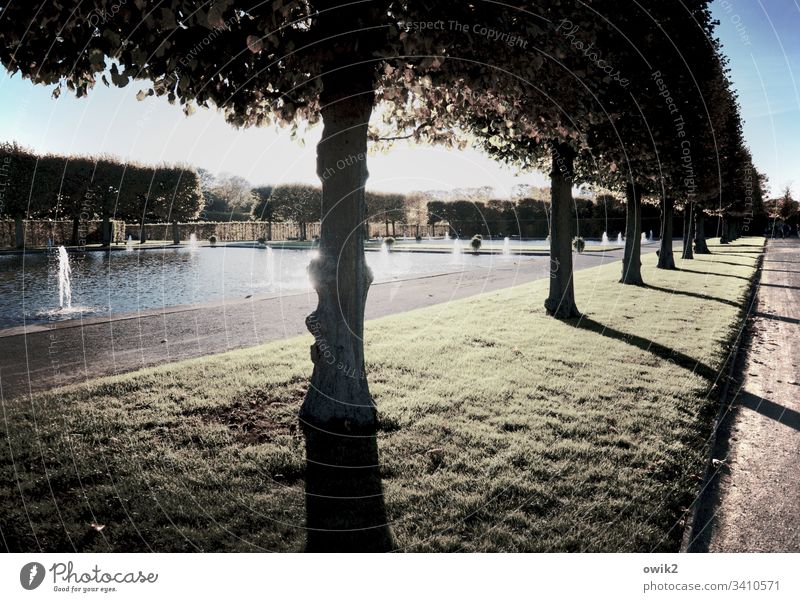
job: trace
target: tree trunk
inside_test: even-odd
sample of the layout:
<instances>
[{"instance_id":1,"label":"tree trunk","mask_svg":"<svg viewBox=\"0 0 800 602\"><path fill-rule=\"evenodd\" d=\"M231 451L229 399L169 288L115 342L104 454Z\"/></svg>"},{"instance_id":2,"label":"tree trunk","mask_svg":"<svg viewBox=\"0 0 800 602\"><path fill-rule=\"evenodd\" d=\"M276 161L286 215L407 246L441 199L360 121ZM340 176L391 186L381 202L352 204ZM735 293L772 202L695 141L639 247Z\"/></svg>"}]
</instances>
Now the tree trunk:
<instances>
[{"instance_id":1,"label":"tree trunk","mask_svg":"<svg viewBox=\"0 0 800 602\"><path fill-rule=\"evenodd\" d=\"M111 225L110 220L108 215L104 213L102 217L101 228L101 247L108 247L111 243Z\"/></svg>"},{"instance_id":2,"label":"tree trunk","mask_svg":"<svg viewBox=\"0 0 800 602\"><path fill-rule=\"evenodd\" d=\"M267 238L267 239L271 241L272 239L272 220L268 221Z\"/></svg>"},{"instance_id":3,"label":"tree trunk","mask_svg":"<svg viewBox=\"0 0 800 602\"><path fill-rule=\"evenodd\" d=\"M21 216L15 219L15 245L17 249L23 249L25 246L25 235L24 237L25 227L24 220Z\"/></svg>"},{"instance_id":4,"label":"tree trunk","mask_svg":"<svg viewBox=\"0 0 800 602\"><path fill-rule=\"evenodd\" d=\"M79 244L80 216L75 216L72 223L71 246L78 246Z\"/></svg>"},{"instance_id":5,"label":"tree trunk","mask_svg":"<svg viewBox=\"0 0 800 602\"><path fill-rule=\"evenodd\" d=\"M172 224L172 230L173 244L177 245L180 244L180 233L178 223L177 221L173 221Z\"/></svg>"},{"instance_id":6,"label":"tree trunk","mask_svg":"<svg viewBox=\"0 0 800 602\"><path fill-rule=\"evenodd\" d=\"M659 256L657 267L663 269L675 269L673 249L673 229L674 201L671 197L667 196L663 200L662 215L662 222L661 226Z\"/></svg>"},{"instance_id":7,"label":"tree trunk","mask_svg":"<svg viewBox=\"0 0 800 602\"><path fill-rule=\"evenodd\" d=\"M627 183L626 188L626 237L622 268L622 275L620 282L626 284L640 285L644 284L641 274L641 189L633 183Z\"/></svg>"},{"instance_id":8,"label":"tree trunk","mask_svg":"<svg viewBox=\"0 0 800 602\"><path fill-rule=\"evenodd\" d=\"M307 551L389 551L395 546L387 520L380 477L377 441L377 409L368 387L363 348L364 312L368 290L373 277L364 257L365 200L367 129L374 98L371 75L355 82L338 73L323 79L322 114L324 129L317 150L317 172L322 182L322 217L319 256L310 263L309 273L318 294L318 307L305 321L315 340L310 352L314 367L310 386L300 412L307 453L306 482ZM348 161L345 169L336 169L337 161L358 156L360 161Z\"/></svg>"},{"instance_id":9,"label":"tree trunk","mask_svg":"<svg viewBox=\"0 0 800 602\"><path fill-rule=\"evenodd\" d=\"M711 254L711 253L707 245L705 233L705 215L699 207L695 206L695 227L694 250L695 254Z\"/></svg>"},{"instance_id":10,"label":"tree trunk","mask_svg":"<svg viewBox=\"0 0 800 602\"><path fill-rule=\"evenodd\" d=\"M572 259L571 230L571 210L573 203L571 192L573 177L573 166L574 152L568 144L554 143L552 147L551 186L550 274L550 284L549 295L544 304L548 314L561 319L581 316L575 303Z\"/></svg>"},{"instance_id":11,"label":"tree trunk","mask_svg":"<svg viewBox=\"0 0 800 602\"><path fill-rule=\"evenodd\" d=\"M143 218L140 224L140 233L139 240L140 244L144 244L146 242L145 223Z\"/></svg>"},{"instance_id":12,"label":"tree trunk","mask_svg":"<svg viewBox=\"0 0 800 602\"><path fill-rule=\"evenodd\" d=\"M723 216L721 219L721 229L720 244L729 244L728 220Z\"/></svg>"},{"instance_id":13,"label":"tree trunk","mask_svg":"<svg viewBox=\"0 0 800 602\"><path fill-rule=\"evenodd\" d=\"M694 234L693 203L687 202L684 208L684 221L683 244L682 259L693 259L692 243L694 239Z\"/></svg>"}]
</instances>

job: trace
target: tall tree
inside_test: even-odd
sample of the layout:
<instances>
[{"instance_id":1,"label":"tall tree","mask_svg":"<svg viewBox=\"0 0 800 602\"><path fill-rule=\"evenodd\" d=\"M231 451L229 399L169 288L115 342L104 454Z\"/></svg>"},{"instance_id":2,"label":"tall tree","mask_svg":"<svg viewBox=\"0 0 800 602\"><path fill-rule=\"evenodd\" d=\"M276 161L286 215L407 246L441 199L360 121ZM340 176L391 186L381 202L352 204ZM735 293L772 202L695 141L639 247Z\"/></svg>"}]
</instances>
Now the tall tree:
<instances>
[{"instance_id":1,"label":"tall tree","mask_svg":"<svg viewBox=\"0 0 800 602\"><path fill-rule=\"evenodd\" d=\"M255 201L251 209L251 218L258 221L266 221L268 225L267 236L267 240L272 240L272 225L278 216L276 203L272 200L272 194L274 187L270 185L257 187L252 189L251 193Z\"/></svg>"},{"instance_id":2,"label":"tall tree","mask_svg":"<svg viewBox=\"0 0 800 602\"><path fill-rule=\"evenodd\" d=\"M305 184L288 184L276 186L272 191L270 196L271 210L282 221L292 221L298 224L300 238L303 240L307 239L307 224L320 219L322 199L322 190L318 187Z\"/></svg>"},{"instance_id":3,"label":"tall tree","mask_svg":"<svg viewBox=\"0 0 800 602\"><path fill-rule=\"evenodd\" d=\"M177 222L196 219L203 206L203 198L200 179L196 171L192 167L185 165L173 165L161 170L158 184L159 198L159 216L165 221L171 222L172 226L173 244L180 244L180 230Z\"/></svg>"},{"instance_id":4,"label":"tall tree","mask_svg":"<svg viewBox=\"0 0 800 602\"><path fill-rule=\"evenodd\" d=\"M366 222L381 221L385 223L386 230L385 231L386 236L390 236L389 227L390 223L392 226L391 234L395 236L395 223L399 220L404 220L406 212L405 196L400 194L385 193L365 191L366 213Z\"/></svg>"},{"instance_id":5,"label":"tall tree","mask_svg":"<svg viewBox=\"0 0 800 602\"><path fill-rule=\"evenodd\" d=\"M14 220L15 226L15 248L22 249L25 245L25 227L24 220L36 216L40 208L34 203L33 186L37 169L37 157L33 152L14 143L5 143L0 143L0 191L2 191L2 214ZM40 180L46 177L40 173Z\"/></svg>"},{"instance_id":6,"label":"tall tree","mask_svg":"<svg viewBox=\"0 0 800 602\"><path fill-rule=\"evenodd\" d=\"M111 217L115 212L120 199L121 189L126 168L121 162L114 158L106 156L99 159L96 165L92 180L96 212L101 216L101 246L108 246L112 243Z\"/></svg>"},{"instance_id":7,"label":"tall tree","mask_svg":"<svg viewBox=\"0 0 800 602\"><path fill-rule=\"evenodd\" d=\"M211 197L215 202L214 206L216 211L229 214L226 216L230 220L235 214L250 213L252 207L256 200L252 193L252 185L243 177L230 174L221 174L214 182L210 189Z\"/></svg>"}]
</instances>

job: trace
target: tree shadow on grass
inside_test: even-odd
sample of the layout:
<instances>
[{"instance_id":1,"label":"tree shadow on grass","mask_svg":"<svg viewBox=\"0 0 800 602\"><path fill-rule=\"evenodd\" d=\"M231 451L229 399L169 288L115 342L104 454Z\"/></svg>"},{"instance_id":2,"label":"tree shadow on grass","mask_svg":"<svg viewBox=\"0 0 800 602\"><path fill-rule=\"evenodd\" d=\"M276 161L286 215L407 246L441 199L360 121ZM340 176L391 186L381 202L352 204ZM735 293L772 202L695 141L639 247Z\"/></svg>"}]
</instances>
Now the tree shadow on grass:
<instances>
[{"instance_id":1,"label":"tree shadow on grass","mask_svg":"<svg viewBox=\"0 0 800 602\"><path fill-rule=\"evenodd\" d=\"M753 252L735 253L721 252L717 252L710 254L715 257L739 257L748 259L752 260L757 259L761 252ZM708 255L701 254L701 257L707 257Z\"/></svg>"},{"instance_id":2,"label":"tree shadow on grass","mask_svg":"<svg viewBox=\"0 0 800 602\"><path fill-rule=\"evenodd\" d=\"M712 382L716 382L719 372L706 364L681 352L641 336L623 332L600 323L585 316L564 320L573 326L611 338L619 340L653 354L662 359L673 363L683 368L691 371Z\"/></svg>"},{"instance_id":3,"label":"tree shadow on grass","mask_svg":"<svg viewBox=\"0 0 800 602\"><path fill-rule=\"evenodd\" d=\"M739 267L750 267L746 265L741 263L714 260L710 259L705 259L704 262L728 265ZM751 259L755 259L753 258L748 258Z\"/></svg>"},{"instance_id":4,"label":"tree shadow on grass","mask_svg":"<svg viewBox=\"0 0 800 602\"><path fill-rule=\"evenodd\" d=\"M678 268L678 270L682 272L693 273L703 275L716 276L732 278L748 281L751 279L748 277L740 276L729 274L725 274L714 272L706 271L694 270L683 268ZM746 267L745 265L741 267Z\"/></svg>"},{"instance_id":5,"label":"tree shadow on grass","mask_svg":"<svg viewBox=\"0 0 800 602\"><path fill-rule=\"evenodd\" d=\"M644 284L642 287L665 293L686 296L706 301L716 302L739 308L742 304L720 298L682 290L672 289L652 285L648 284Z\"/></svg>"}]
</instances>

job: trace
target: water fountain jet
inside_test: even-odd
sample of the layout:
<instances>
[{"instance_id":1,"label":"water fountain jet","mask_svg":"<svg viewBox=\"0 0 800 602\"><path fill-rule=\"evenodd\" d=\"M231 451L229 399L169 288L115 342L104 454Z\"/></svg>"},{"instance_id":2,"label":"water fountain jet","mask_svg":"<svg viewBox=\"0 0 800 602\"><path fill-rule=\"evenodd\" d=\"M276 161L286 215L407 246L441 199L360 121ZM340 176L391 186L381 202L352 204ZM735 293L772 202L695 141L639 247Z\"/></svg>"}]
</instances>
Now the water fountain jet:
<instances>
[{"instance_id":1,"label":"water fountain jet","mask_svg":"<svg viewBox=\"0 0 800 602\"><path fill-rule=\"evenodd\" d=\"M61 308L72 308L71 280L71 269L68 254L64 246L59 246L58 251L58 276L59 298L59 304Z\"/></svg>"},{"instance_id":2,"label":"water fountain jet","mask_svg":"<svg viewBox=\"0 0 800 602\"><path fill-rule=\"evenodd\" d=\"M452 263L457 263L463 261L463 249L461 241L456 237L453 241L452 259Z\"/></svg>"}]
</instances>

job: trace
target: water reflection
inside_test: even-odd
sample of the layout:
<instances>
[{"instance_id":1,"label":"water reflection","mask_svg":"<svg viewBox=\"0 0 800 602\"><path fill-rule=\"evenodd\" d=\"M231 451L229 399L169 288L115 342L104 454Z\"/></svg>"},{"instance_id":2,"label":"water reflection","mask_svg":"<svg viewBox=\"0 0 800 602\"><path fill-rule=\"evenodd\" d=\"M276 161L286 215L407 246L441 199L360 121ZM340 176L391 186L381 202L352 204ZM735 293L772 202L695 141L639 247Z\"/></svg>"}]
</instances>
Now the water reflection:
<instances>
[{"instance_id":1,"label":"water reflection","mask_svg":"<svg viewBox=\"0 0 800 602\"><path fill-rule=\"evenodd\" d=\"M316 250L291 250L264 248L187 247L143 251L70 253L73 313L59 312L58 261L56 252L0 256L0 328L33 322L145 310L224 299L242 299L253 295L307 290L311 287L306 268ZM462 262L451 264L451 254L421 253L367 253L367 261L373 271L376 283L397 281L417 275L449 272L511 261L500 257L464 255Z\"/></svg>"}]
</instances>

